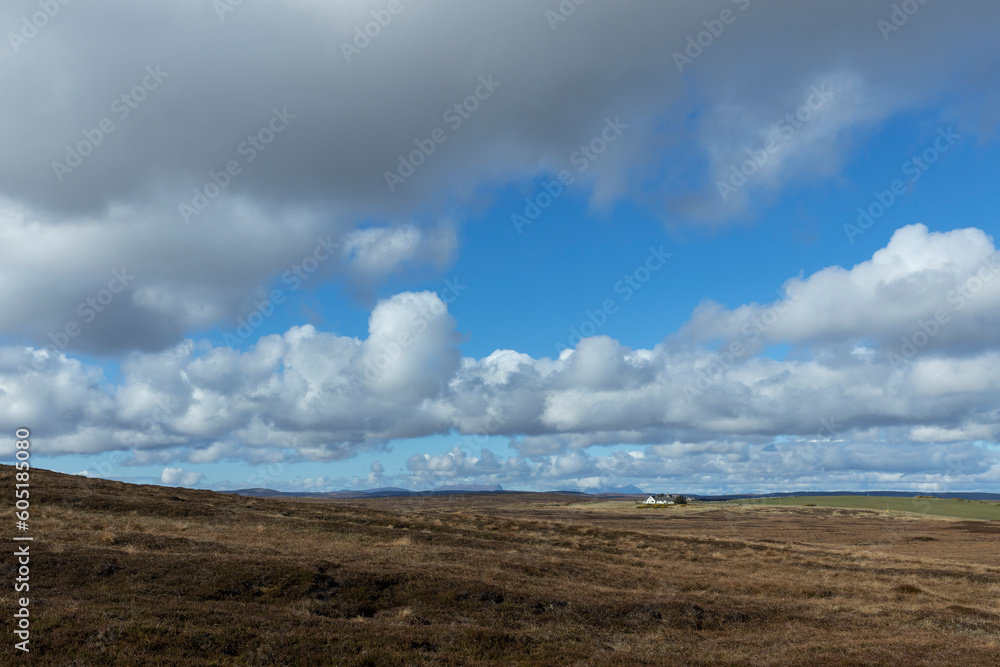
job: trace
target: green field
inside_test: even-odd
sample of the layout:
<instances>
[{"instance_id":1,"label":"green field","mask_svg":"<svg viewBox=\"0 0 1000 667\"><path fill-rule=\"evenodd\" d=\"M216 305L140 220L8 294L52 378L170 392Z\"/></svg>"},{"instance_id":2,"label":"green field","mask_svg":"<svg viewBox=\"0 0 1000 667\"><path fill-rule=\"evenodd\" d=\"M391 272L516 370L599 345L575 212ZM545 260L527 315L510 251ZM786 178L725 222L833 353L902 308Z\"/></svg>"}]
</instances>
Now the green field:
<instances>
[{"instance_id":1,"label":"green field","mask_svg":"<svg viewBox=\"0 0 1000 667\"><path fill-rule=\"evenodd\" d=\"M814 505L823 507L900 511L975 520L1000 520L1000 503L989 501L974 501L913 497L852 496L808 496L767 499L750 499L735 501L727 501L723 504L737 505L794 506Z\"/></svg>"}]
</instances>

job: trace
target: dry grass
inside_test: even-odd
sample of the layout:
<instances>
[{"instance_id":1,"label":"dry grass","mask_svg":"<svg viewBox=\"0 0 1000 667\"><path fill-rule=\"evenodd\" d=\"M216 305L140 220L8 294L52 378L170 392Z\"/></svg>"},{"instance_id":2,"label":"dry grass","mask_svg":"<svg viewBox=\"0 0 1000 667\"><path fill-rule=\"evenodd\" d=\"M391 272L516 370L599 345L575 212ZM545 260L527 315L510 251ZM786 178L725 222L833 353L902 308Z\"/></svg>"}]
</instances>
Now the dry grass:
<instances>
[{"instance_id":1,"label":"dry grass","mask_svg":"<svg viewBox=\"0 0 1000 667\"><path fill-rule=\"evenodd\" d=\"M726 501L726 505L743 505L758 506L763 505L780 506L833 507L840 508L881 510L933 515L947 517L980 520L1000 520L1000 503L993 501L978 501L970 500L933 498L925 496L905 497L888 497L857 495L845 496L803 496L772 499L758 498L735 501Z\"/></svg>"},{"instance_id":2,"label":"dry grass","mask_svg":"<svg viewBox=\"0 0 1000 667\"><path fill-rule=\"evenodd\" d=\"M893 518L883 513L812 508L760 508L636 511L633 504L594 511L576 498L529 494L417 500L323 501L251 499L208 492L132 486L37 471L33 473L33 653L26 662L49 665L710 665L996 665L1000 634L1000 557L995 546L1000 527L993 523ZM2 466L0 476L11 487L11 468ZM1 602L10 609L13 601L9 586Z\"/></svg>"}]
</instances>

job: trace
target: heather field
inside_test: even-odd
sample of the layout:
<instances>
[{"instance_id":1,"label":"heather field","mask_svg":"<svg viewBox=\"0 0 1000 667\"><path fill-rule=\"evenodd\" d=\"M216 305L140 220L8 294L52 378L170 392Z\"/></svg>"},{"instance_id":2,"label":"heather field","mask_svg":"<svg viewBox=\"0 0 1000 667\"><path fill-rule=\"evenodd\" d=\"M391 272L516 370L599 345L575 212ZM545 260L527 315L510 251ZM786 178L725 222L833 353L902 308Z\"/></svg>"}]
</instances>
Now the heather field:
<instances>
[{"instance_id":1,"label":"heather field","mask_svg":"<svg viewBox=\"0 0 1000 667\"><path fill-rule=\"evenodd\" d=\"M906 512L956 518L983 520L1000 520L1000 503L993 501L978 501L917 496L911 497L889 497L856 495L844 496L804 496L774 499L757 499L741 501L728 501L726 505L771 506L808 506L879 510L898 512Z\"/></svg>"},{"instance_id":2,"label":"heather field","mask_svg":"<svg viewBox=\"0 0 1000 667\"><path fill-rule=\"evenodd\" d=\"M995 664L1000 642L1000 527L999 523L863 508L707 504L643 511L630 502L611 502L551 494L502 494L360 500L258 499L193 490L140 486L39 471L33 473L32 654L15 656L8 646L3 664L88 665L884 665ZM10 484L11 467L3 466L0 479ZM11 609L12 593L7 591L2 604Z\"/></svg>"}]
</instances>

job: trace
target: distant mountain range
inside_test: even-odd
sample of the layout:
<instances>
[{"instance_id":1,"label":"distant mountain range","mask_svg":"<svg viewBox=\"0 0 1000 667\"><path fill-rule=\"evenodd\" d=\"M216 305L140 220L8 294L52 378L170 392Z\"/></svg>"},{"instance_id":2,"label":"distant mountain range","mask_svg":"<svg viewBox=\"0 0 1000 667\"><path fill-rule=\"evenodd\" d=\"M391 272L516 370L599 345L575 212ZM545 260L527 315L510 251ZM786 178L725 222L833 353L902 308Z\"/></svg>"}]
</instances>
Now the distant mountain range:
<instances>
[{"instance_id":1,"label":"distant mountain range","mask_svg":"<svg viewBox=\"0 0 1000 667\"><path fill-rule=\"evenodd\" d=\"M388 487L365 490L344 490L328 492L286 492L263 488L242 489L222 492L232 494L261 497L336 498L340 499L361 498L423 496L465 494L510 493L506 491L499 485L457 485L453 487L424 491L415 491L394 487Z\"/></svg>"},{"instance_id":2,"label":"distant mountain range","mask_svg":"<svg viewBox=\"0 0 1000 667\"><path fill-rule=\"evenodd\" d=\"M499 485L456 485L432 490L416 491L394 487L389 487L364 490L344 490L328 492L286 492L262 488L222 491L222 493L259 497L322 498L341 499L364 498L433 496L463 494L514 494L527 492L505 490ZM959 498L965 500L981 500L1000 501L1000 493L974 492L948 492L938 493L907 491L801 491L782 493L711 495L686 494L690 498L702 501L719 501L761 498L779 498L788 497L862 495L889 497L913 497L917 495L938 498ZM633 486L608 488L592 493L570 490L551 491L546 493L575 495L606 498L647 496L651 494Z\"/></svg>"},{"instance_id":3,"label":"distant mountain range","mask_svg":"<svg viewBox=\"0 0 1000 667\"><path fill-rule=\"evenodd\" d=\"M394 487L390 487L362 490L345 490L326 492L287 492L263 488L257 488L221 491L223 493L257 497L322 498L342 499L363 498L433 496L463 494L516 494L529 492L504 490L501 485L477 485L468 484L443 487L432 490L416 491ZM564 490L545 492L555 494L567 494L598 497L627 497L649 495L634 486L613 489L605 489L595 493L587 493L579 491Z\"/></svg>"}]
</instances>

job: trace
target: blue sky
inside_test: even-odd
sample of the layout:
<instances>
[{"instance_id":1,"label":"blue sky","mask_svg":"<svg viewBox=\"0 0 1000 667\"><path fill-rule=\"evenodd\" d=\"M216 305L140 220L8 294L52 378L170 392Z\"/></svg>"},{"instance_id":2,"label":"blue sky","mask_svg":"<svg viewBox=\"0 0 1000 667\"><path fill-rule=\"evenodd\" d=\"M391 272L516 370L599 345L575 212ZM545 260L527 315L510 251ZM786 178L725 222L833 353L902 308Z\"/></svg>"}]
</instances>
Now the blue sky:
<instances>
[{"instance_id":1,"label":"blue sky","mask_svg":"<svg viewBox=\"0 0 1000 667\"><path fill-rule=\"evenodd\" d=\"M7 36L0 77L33 102L0 106L13 167L0 168L0 278L8 287L0 321L0 398L5 429L31 428L38 467L129 481L226 489L265 486L282 490L489 485L525 490L622 488L702 493L815 489L993 490L999 482L997 388L1000 280L993 281L997 219L997 48L983 32L998 9L983 1L920 6L903 21L888 2L847 9L787 2L688 2L620 8L588 3L561 23L528 1L407 8L384 27L368 26L378 3L302 1L217 12L178 4L67 9L30 39ZM117 59L93 45L73 63L65 56L109 11L128 30L131 56ZM364 48L344 50L357 26L376 34ZM2 23L16 27L33 4L3 9ZM728 9L735 19L712 36L708 25ZM136 107L125 119L113 113L122 97ZM859 209L873 213L869 228L858 227ZM688 37L704 43L693 58Z\"/></svg>"}]
</instances>

